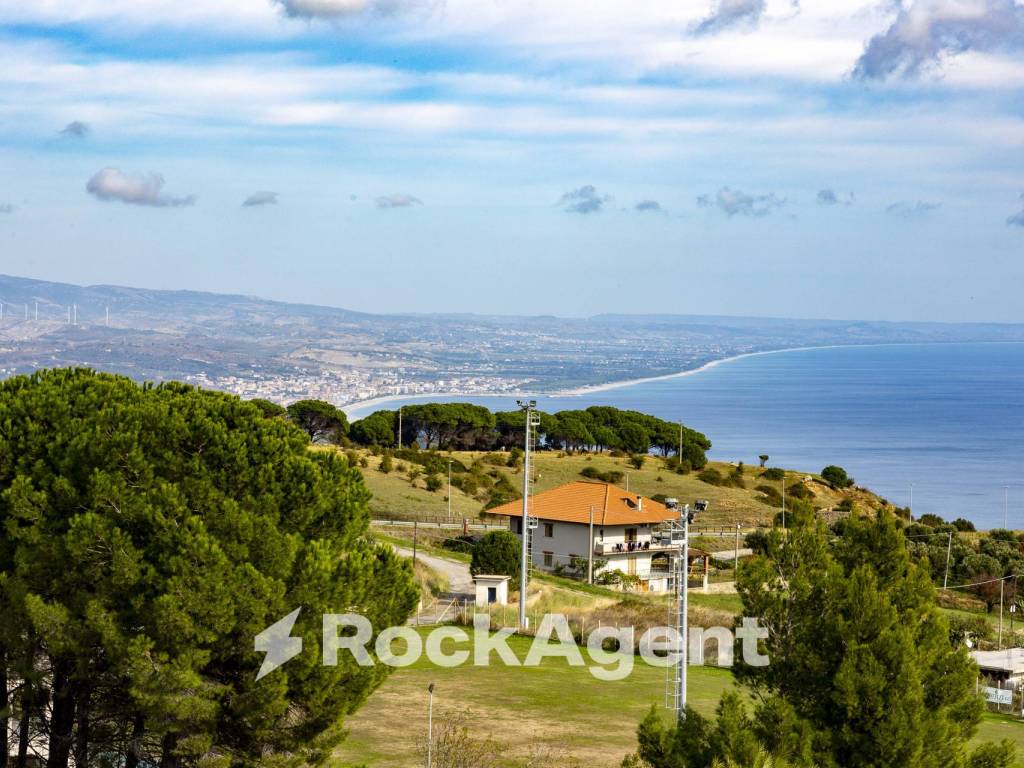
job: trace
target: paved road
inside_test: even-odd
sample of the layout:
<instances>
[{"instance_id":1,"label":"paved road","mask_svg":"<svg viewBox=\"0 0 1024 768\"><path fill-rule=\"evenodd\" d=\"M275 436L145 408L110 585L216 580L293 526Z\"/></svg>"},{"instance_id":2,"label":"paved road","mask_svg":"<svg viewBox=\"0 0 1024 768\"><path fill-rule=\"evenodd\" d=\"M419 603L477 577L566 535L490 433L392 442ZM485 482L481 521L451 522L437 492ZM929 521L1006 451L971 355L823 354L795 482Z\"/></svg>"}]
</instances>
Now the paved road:
<instances>
[{"instance_id":1,"label":"paved road","mask_svg":"<svg viewBox=\"0 0 1024 768\"><path fill-rule=\"evenodd\" d=\"M436 556L417 551L416 555L418 559L431 568L445 576L449 583L449 590L453 596L475 596L475 587L470 572L469 566L465 563ZM402 556L411 557L413 553L411 548L401 547L395 547L395 551Z\"/></svg>"}]
</instances>

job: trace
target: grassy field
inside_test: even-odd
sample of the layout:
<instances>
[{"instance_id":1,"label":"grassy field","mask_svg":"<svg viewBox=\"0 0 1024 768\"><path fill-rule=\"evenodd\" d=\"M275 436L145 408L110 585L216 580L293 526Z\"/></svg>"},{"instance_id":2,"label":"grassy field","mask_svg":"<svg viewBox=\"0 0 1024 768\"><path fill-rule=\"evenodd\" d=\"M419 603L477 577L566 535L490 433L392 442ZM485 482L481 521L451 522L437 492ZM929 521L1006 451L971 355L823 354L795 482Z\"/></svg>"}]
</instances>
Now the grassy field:
<instances>
[{"instance_id":1,"label":"grassy field","mask_svg":"<svg viewBox=\"0 0 1024 768\"><path fill-rule=\"evenodd\" d=\"M760 478L756 458L744 470L745 488L718 487L701 481L695 473L680 475L666 469L662 459L650 456L640 470L633 468L626 458L618 458L605 454L561 454L542 451L535 454L535 490L543 491L581 478L580 471L589 466L601 472L618 471L627 475L621 484L648 497L660 494L687 502L700 498L711 501L710 510L699 523L703 525L730 525L739 522L750 526L769 521L777 510L761 501L763 494L755 490L756 485L770 484ZM386 517L390 513L406 515L443 516L448 512L446 481L438 491L427 492L423 476L411 482L405 474L394 471L386 474L379 471L380 459L362 450L368 464L363 470L367 485L374 495L370 508L376 516ZM873 494L862 490L835 491L808 473L787 471L786 480L787 489L802 483L815 494L811 503L820 508L832 507L847 496L866 508L880 503ZM455 488L452 494L452 514L456 517L477 517L483 508L482 501ZM468 466L485 454L470 452L455 452L448 455ZM518 488L522 482L521 469L500 468ZM733 465L713 462L709 466L728 476Z\"/></svg>"},{"instance_id":2,"label":"grassy field","mask_svg":"<svg viewBox=\"0 0 1024 768\"><path fill-rule=\"evenodd\" d=\"M454 669L435 668L426 660L396 671L348 722L349 738L336 755L335 766L364 764L376 768L403 768L416 764L415 745L426 732L427 684L435 683L435 717L446 711L466 711L474 736L492 738L505 744L510 766L539 746L564 751L593 768L617 767L623 756L635 749L635 729L652 705L661 708L665 705L666 670L650 667L638 659L632 674L624 682L598 682L587 669L568 666L563 659L548 659L538 668L509 668L496 663L486 667L465 666ZM689 671L689 701L700 713L711 714L722 693L734 684L729 671L710 667L694 667ZM1017 745L1020 758L1024 758L1024 725L1015 719L989 714L982 723L975 741L1009 739ZM509 643L522 659L529 645L525 639L515 638Z\"/></svg>"}]
</instances>

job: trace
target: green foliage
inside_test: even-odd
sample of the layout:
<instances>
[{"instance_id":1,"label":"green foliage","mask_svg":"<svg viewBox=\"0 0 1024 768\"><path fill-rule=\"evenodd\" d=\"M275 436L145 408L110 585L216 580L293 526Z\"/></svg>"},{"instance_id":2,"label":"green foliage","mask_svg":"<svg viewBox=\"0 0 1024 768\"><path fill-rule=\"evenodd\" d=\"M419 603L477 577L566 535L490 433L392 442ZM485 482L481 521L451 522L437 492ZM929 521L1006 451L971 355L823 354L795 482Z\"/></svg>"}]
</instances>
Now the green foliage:
<instances>
[{"instance_id":1,"label":"green foliage","mask_svg":"<svg viewBox=\"0 0 1024 768\"><path fill-rule=\"evenodd\" d=\"M398 417L396 411L382 410L373 413L353 423L349 433L352 440L359 445L370 446L395 446L397 435L397 425Z\"/></svg>"},{"instance_id":2,"label":"green foliage","mask_svg":"<svg viewBox=\"0 0 1024 768\"><path fill-rule=\"evenodd\" d=\"M966 765L966 743L980 719L980 705L974 694L976 669L964 650L951 647L948 626L935 605L935 595L928 570L912 560L892 515L883 512L875 519L848 518L841 538L833 545L825 528L806 515L795 516L790 534L772 533L768 557L752 558L740 574L739 588L746 616L757 616L770 635L763 645L772 662L768 667L737 667L737 679L753 691L759 704L755 714L762 743L775 755L801 762L809 758L824 768L878 766L936 768Z\"/></svg>"},{"instance_id":3,"label":"green foliage","mask_svg":"<svg viewBox=\"0 0 1024 768\"><path fill-rule=\"evenodd\" d=\"M1015 748L1011 742L1004 740L998 743L989 743L979 746L970 757L967 763L967 768L1009 768L1015 764Z\"/></svg>"},{"instance_id":4,"label":"green foliage","mask_svg":"<svg viewBox=\"0 0 1024 768\"><path fill-rule=\"evenodd\" d=\"M286 409L282 406L269 400L261 398L255 398L248 401L251 404L257 407L262 413L265 418L275 418L283 416L287 413Z\"/></svg>"},{"instance_id":5,"label":"green foliage","mask_svg":"<svg viewBox=\"0 0 1024 768\"><path fill-rule=\"evenodd\" d=\"M431 474L426 477L425 484L426 489L431 492L435 492L441 489L444 484L444 482L441 477L435 474Z\"/></svg>"},{"instance_id":6,"label":"green foliage","mask_svg":"<svg viewBox=\"0 0 1024 768\"><path fill-rule=\"evenodd\" d=\"M480 574L505 575L509 576L513 584L518 584L520 576L521 553L519 538L508 530L490 531L473 547L470 571L475 576Z\"/></svg>"},{"instance_id":7,"label":"green foliage","mask_svg":"<svg viewBox=\"0 0 1024 768\"><path fill-rule=\"evenodd\" d=\"M760 475L761 478L767 481L774 482L781 482L785 476L784 469L771 467L772 468L766 468Z\"/></svg>"},{"instance_id":8,"label":"green foliage","mask_svg":"<svg viewBox=\"0 0 1024 768\"><path fill-rule=\"evenodd\" d=\"M329 403L318 400L301 400L290 404L287 408L288 418L307 434L312 443L340 443L348 432L348 419L342 411Z\"/></svg>"},{"instance_id":9,"label":"green foliage","mask_svg":"<svg viewBox=\"0 0 1024 768\"><path fill-rule=\"evenodd\" d=\"M726 479L719 470L712 468L707 468L698 474L698 479L708 484L715 486L724 486L726 483Z\"/></svg>"},{"instance_id":10,"label":"green foliage","mask_svg":"<svg viewBox=\"0 0 1024 768\"><path fill-rule=\"evenodd\" d=\"M390 454L385 454L382 458L379 465L379 471L385 474L389 474L394 468L394 463Z\"/></svg>"},{"instance_id":11,"label":"green foliage","mask_svg":"<svg viewBox=\"0 0 1024 768\"><path fill-rule=\"evenodd\" d=\"M580 475L589 479L593 479L612 484L618 484L622 482L625 476L623 472L614 470L601 471L594 467L589 466L580 471Z\"/></svg>"},{"instance_id":12,"label":"green foliage","mask_svg":"<svg viewBox=\"0 0 1024 768\"><path fill-rule=\"evenodd\" d=\"M760 484L754 489L764 495L761 501L770 506L776 507L780 507L782 503L782 499L780 489L773 485Z\"/></svg>"},{"instance_id":13,"label":"green foliage","mask_svg":"<svg viewBox=\"0 0 1024 768\"><path fill-rule=\"evenodd\" d=\"M630 457L630 464L634 469L638 470L642 469L646 460L646 456L637 452Z\"/></svg>"},{"instance_id":14,"label":"green foliage","mask_svg":"<svg viewBox=\"0 0 1024 768\"><path fill-rule=\"evenodd\" d=\"M607 450L624 454L645 455L652 450L660 451L665 457L674 452L676 460L691 468L703 468L707 462L706 453L712 445L704 434L642 413L603 406L593 406L583 410L567 410L554 414L538 413L540 421L538 436L544 446L566 451ZM429 403L403 407L402 444L411 446L421 441L426 448L481 450L518 449L524 444L525 416L522 410L492 413L484 407L463 403ZM353 424L351 438L362 445L393 445L397 416L393 411L378 411ZM517 458L508 460L507 466L517 467Z\"/></svg>"},{"instance_id":15,"label":"green foliage","mask_svg":"<svg viewBox=\"0 0 1024 768\"><path fill-rule=\"evenodd\" d=\"M80 370L52 370L0 382L0 422L5 451L0 452L0 572L0 658L6 678L25 680L16 703L34 732L48 735L49 768L66 768L73 756L76 765L142 765L294 766L322 764L343 736L342 717L358 707L383 678L385 667L362 668L343 653L336 668L321 665L319 655L320 615L344 609L364 614L376 628L404 623L417 598L409 565L390 550L368 543L368 494L359 471L334 451L309 451L307 437L285 419L266 418L259 407L229 395L173 384L139 386L126 378ZM259 682L255 680L264 655L254 651L254 636L298 607L302 609L292 635L305 639L303 653Z\"/></svg>"},{"instance_id":16,"label":"green foliage","mask_svg":"<svg viewBox=\"0 0 1024 768\"><path fill-rule=\"evenodd\" d=\"M963 518L957 518L952 523L956 530L962 532L975 532L976 529L974 524L970 521Z\"/></svg>"},{"instance_id":17,"label":"green foliage","mask_svg":"<svg viewBox=\"0 0 1024 768\"><path fill-rule=\"evenodd\" d=\"M854 479L848 476L846 470L841 467L834 465L828 465L820 473L822 478L833 487L839 489L846 488L854 485Z\"/></svg>"}]
</instances>

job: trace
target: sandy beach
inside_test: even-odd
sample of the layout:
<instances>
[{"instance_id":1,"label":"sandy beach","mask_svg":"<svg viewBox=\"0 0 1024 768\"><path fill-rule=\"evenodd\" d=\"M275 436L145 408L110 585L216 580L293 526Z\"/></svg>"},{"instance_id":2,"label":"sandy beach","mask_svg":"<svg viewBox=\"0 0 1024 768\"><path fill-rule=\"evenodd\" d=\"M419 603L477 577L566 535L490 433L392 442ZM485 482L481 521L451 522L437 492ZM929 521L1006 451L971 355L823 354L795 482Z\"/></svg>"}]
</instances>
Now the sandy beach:
<instances>
[{"instance_id":1,"label":"sandy beach","mask_svg":"<svg viewBox=\"0 0 1024 768\"><path fill-rule=\"evenodd\" d=\"M749 352L708 361L699 366L674 373L584 386L551 392L535 391L512 391L499 393L487 392L436 392L422 395L408 394L383 396L342 405L341 410L348 414L353 411L363 412L369 409L381 409L389 403L414 399L428 402L435 398L458 397L462 396L478 398L487 397L501 398L544 397L569 397L582 396L652 382L672 379L695 375L724 364L747 358L780 353L832 348L843 345L822 345L784 348ZM859 346L878 346L876 345L855 345Z\"/></svg>"}]
</instances>

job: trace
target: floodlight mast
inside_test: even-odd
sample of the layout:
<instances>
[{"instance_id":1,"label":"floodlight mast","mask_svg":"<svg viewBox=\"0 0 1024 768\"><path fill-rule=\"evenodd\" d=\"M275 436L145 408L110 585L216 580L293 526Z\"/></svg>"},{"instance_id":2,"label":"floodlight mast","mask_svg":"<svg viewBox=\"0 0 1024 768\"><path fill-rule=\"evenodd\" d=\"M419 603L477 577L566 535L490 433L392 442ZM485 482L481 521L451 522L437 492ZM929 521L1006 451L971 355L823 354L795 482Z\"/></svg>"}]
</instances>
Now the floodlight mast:
<instances>
[{"instance_id":1,"label":"floodlight mast","mask_svg":"<svg viewBox=\"0 0 1024 768\"><path fill-rule=\"evenodd\" d=\"M517 405L525 414L524 459L523 498L522 511L520 592L519 601L519 627L521 631L528 628L526 612L526 605L528 582L528 572L530 551L529 540L530 533L529 522L529 507L532 442L531 433L533 427L539 425L536 414L536 400L525 401L517 399Z\"/></svg>"},{"instance_id":2,"label":"floodlight mast","mask_svg":"<svg viewBox=\"0 0 1024 768\"><path fill-rule=\"evenodd\" d=\"M681 723L686 719L687 695L687 681L689 642L688 619L689 531L689 526L697 513L706 511L709 503L705 500L697 500L692 509L688 504L680 508L679 525L683 535L675 573L677 602L676 629L679 637L680 647L676 659L675 689L673 698L675 703L677 721Z\"/></svg>"}]
</instances>

